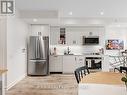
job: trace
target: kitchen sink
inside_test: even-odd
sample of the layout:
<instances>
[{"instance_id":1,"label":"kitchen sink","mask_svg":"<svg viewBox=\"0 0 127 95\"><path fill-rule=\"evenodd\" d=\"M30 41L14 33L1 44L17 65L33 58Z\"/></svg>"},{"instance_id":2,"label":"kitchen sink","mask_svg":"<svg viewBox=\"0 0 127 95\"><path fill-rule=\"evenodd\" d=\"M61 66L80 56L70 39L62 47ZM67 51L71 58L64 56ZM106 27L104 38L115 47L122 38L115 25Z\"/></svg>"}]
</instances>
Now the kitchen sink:
<instances>
[{"instance_id":1,"label":"kitchen sink","mask_svg":"<svg viewBox=\"0 0 127 95\"><path fill-rule=\"evenodd\" d=\"M66 55L75 55L71 53L69 54L63 54Z\"/></svg>"}]
</instances>

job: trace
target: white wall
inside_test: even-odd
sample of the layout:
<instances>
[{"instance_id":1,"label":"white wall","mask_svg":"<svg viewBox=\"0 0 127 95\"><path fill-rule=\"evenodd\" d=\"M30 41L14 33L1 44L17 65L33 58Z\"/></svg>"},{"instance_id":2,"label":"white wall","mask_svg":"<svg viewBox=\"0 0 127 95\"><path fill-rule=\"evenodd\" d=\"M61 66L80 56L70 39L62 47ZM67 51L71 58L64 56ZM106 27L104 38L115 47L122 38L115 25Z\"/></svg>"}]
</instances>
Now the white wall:
<instances>
[{"instance_id":1,"label":"white wall","mask_svg":"<svg viewBox=\"0 0 127 95\"><path fill-rule=\"evenodd\" d=\"M7 41L6 37L7 39L6 34L6 18L2 17L0 17L0 68L3 69L4 68L5 69L6 68L6 64L4 63L7 63L7 48L6 47Z\"/></svg>"},{"instance_id":2,"label":"white wall","mask_svg":"<svg viewBox=\"0 0 127 95\"><path fill-rule=\"evenodd\" d=\"M9 88L19 81L20 80L25 77L26 73L26 65L27 67L26 60L26 50L24 53L23 49L26 49L26 39L28 31L28 25L24 22L22 21L24 20L19 19L18 16L13 16L11 17L12 16L8 17L7 22L7 70L8 68L7 77L7 88Z\"/></svg>"},{"instance_id":3,"label":"white wall","mask_svg":"<svg viewBox=\"0 0 127 95\"><path fill-rule=\"evenodd\" d=\"M105 41L109 39L117 39L125 41L124 42L124 50L127 49L127 26L121 26L123 25L119 26L121 25L111 25L106 27L105 37ZM119 55L120 51L124 51L122 50L118 51L120 50L105 50L105 54L110 55Z\"/></svg>"}]
</instances>

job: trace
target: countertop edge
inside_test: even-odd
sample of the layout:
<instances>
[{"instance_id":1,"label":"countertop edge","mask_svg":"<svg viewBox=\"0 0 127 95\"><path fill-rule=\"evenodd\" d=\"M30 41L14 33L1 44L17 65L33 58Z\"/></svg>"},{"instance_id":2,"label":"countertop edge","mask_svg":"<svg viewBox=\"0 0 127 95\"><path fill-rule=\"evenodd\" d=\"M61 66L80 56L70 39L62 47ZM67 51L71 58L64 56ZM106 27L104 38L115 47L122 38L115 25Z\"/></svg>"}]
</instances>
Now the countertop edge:
<instances>
[{"instance_id":1,"label":"countertop edge","mask_svg":"<svg viewBox=\"0 0 127 95\"><path fill-rule=\"evenodd\" d=\"M52 56L99 56L103 57L104 56L108 56L106 55L49 55Z\"/></svg>"}]
</instances>

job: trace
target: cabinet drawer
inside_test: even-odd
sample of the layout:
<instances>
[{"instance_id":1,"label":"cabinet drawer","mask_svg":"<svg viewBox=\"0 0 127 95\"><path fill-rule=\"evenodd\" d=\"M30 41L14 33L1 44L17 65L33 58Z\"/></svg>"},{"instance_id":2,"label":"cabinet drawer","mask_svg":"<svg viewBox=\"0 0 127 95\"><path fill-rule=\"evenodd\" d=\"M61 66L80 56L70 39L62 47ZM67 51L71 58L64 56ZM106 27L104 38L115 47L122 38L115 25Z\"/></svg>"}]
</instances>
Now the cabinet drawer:
<instances>
[{"instance_id":1,"label":"cabinet drawer","mask_svg":"<svg viewBox=\"0 0 127 95\"><path fill-rule=\"evenodd\" d=\"M83 59L86 59L82 56L76 56L76 68L77 68L81 67L85 65L84 62L85 64L85 60Z\"/></svg>"}]
</instances>

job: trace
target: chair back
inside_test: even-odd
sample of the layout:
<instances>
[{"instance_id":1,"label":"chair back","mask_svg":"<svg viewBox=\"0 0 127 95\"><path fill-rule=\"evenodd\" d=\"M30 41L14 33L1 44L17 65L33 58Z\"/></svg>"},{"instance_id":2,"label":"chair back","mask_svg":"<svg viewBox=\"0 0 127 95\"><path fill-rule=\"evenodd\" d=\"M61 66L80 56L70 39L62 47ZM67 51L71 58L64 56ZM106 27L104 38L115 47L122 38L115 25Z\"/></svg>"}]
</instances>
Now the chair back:
<instances>
[{"instance_id":1,"label":"chair back","mask_svg":"<svg viewBox=\"0 0 127 95\"><path fill-rule=\"evenodd\" d=\"M127 67L121 66L120 65L120 70L121 74L122 72L127 74Z\"/></svg>"},{"instance_id":2,"label":"chair back","mask_svg":"<svg viewBox=\"0 0 127 95\"><path fill-rule=\"evenodd\" d=\"M77 80L77 82L78 84L85 75L90 73L88 67L86 66L82 66L84 67L80 67L78 68L74 71L76 80Z\"/></svg>"}]
</instances>

